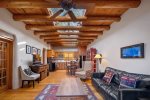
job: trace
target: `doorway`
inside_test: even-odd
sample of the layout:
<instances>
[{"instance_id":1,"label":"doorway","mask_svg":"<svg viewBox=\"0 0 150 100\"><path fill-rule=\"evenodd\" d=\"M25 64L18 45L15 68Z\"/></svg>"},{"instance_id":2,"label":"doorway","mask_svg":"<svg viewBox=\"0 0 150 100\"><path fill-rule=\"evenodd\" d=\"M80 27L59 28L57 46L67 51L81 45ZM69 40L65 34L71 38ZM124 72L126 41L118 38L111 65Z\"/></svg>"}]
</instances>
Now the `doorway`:
<instances>
[{"instance_id":1,"label":"doorway","mask_svg":"<svg viewBox=\"0 0 150 100\"><path fill-rule=\"evenodd\" d=\"M12 65L13 49L13 41L11 41L3 39L0 38L0 93L8 89L11 89L12 87Z\"/></svg>"}]
</instances>

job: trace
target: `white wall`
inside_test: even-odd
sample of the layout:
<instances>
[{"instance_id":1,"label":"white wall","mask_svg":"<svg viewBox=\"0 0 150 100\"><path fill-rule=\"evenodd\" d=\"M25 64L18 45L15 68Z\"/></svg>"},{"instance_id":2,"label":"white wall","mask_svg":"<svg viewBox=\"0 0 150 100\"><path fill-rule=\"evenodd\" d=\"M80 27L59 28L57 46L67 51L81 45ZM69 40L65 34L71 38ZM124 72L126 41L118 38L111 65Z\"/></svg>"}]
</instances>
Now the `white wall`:
<instances>
[{"instance_id":1,"label":"white wall","mask_svg":"<svg viewBox=\"0 0 150 100\"><path fill-rule=\"evenodd\" d=\"M136 73L150 74L150 0L142 0L142 1L141 5L137 8L128 10L122 17L122 19L120 22L112 24L110 30L106 32L103 33L105 34L101 37L100 37L91 44L88 47L88 48L93 47L97 48L99 53L102 53L104 57L104 58L101 65L99 65L99 67L103 72L106 66L107 67L108 66L123 70ZM143 59L121 59L120 56L120 48L125 46L134 45L132 44L137 44L140 43L145 43L145 58Z\"/></svg>"},{"instance_id":2,"label":"white wall","mask_svg":"<svg viewBox=\"0 0 150 100\"><path fill-rule=\"evenodd\" d=\"M41 49L41 55L42 57L42 52L43 48L48 48L48 45L46 44L35 36L34 36L32 31L27 31L25 28L25 24L21 22L14 21L12 18L12 14L7 10L2 8L0 8L0 29L1 29L7 32L12 34L12 36L13 34L15 38L14 45L14 51L13 72L13 88L15 89L19 87L20 85L20 80L18 72L18 66L22 66L25 67L29 65L32 61L32 55L30 54L26 54L26 49L25 51L26 45L28 45L33 46L37 48ZM22 42L24 41L28 43L21 45L17 45L17 43Z\"/></svg>"}]
</instances>

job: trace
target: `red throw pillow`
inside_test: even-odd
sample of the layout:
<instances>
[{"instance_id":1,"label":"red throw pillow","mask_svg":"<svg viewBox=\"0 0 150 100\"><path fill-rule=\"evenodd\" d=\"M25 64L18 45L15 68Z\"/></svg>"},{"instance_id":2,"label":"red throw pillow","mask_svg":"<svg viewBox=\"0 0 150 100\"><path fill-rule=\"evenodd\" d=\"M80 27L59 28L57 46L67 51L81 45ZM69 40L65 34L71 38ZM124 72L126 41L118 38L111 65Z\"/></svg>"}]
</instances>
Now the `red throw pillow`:
<instances>
[{"instance_id":1,"label":"red throw pillow","mask_svg":"<svg viewBox=\"0 0 150 100\"><path fill-rule=\"evenodd\" d=\"M114 75L114 72L107 70L105 73L104 78L103 76L103 81L107 83L107 84L111 84L110 83Z\"/></svg>"}]
</instances>

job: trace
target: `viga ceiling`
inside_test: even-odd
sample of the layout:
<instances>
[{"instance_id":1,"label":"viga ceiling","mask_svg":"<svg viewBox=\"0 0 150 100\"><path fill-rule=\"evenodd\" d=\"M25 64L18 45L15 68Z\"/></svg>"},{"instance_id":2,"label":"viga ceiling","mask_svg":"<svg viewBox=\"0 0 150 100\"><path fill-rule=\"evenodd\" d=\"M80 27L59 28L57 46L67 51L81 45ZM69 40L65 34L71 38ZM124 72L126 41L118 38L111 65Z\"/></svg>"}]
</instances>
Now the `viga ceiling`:
<instances>
[{"instance_id":1,"label":"viga ceiling","mask_svg":"<svg viewBox=\"0 0 150 100\"><path fill-rule=\"evenodd\" d=\"M110 27L113 22L119 22L121 19L121 15L125 13L129 8L136 8L140 5L141 1L139 0L0 0L0 7L3 8L7 8L13 15L13 19L16 21L20 21L24 22L26 26L25 26L27 30L33 30L35 35L39 36L39 38L43 40L47 43L52 45L53 46L58 47L56 46L69 47L86 46L102 35L104 31L108 31L112 28Z\"/></svg>"}]
</instances>

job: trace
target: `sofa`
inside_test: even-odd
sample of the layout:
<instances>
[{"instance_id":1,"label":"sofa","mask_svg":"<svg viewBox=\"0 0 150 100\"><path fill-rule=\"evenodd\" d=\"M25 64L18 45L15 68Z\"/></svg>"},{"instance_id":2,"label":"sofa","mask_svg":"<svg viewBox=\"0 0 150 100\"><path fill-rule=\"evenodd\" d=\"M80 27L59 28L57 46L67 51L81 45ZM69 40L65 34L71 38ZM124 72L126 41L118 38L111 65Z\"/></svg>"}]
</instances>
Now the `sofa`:
<instances>
[{"instance_id":1,"label":"sofa","mask_svg":"<svg viewBox=\"0 0 150 100\"><path fill-rule=\"evenodd\" d=\"M102 96L104 99L105 100L140 100L137 98L144 98L142 97L150 98L150 90L145 88L141 85L143 81L142 80L146 78L149 78L150 80L150 75L145 75L141 74L131 73L124 71L119 70L109 67L108 66L105 70L105 72L101 73L102 72L98 73L93 73L92 78L92 83L93 85L96 89ZM121 78L122 75L126 75L131 76L136 78L136 87L134 88L120 88L120 84ZM111 84L105 84L107 83L103 81L103 78L106 71L113 71L115 73L110 83ZM148 100L150 100L149 98Z\"/></svg>"}]
</instances>

